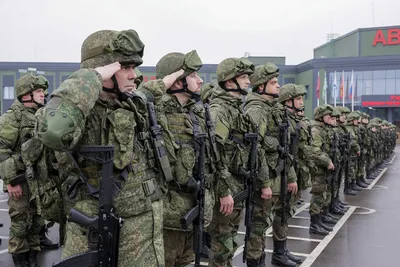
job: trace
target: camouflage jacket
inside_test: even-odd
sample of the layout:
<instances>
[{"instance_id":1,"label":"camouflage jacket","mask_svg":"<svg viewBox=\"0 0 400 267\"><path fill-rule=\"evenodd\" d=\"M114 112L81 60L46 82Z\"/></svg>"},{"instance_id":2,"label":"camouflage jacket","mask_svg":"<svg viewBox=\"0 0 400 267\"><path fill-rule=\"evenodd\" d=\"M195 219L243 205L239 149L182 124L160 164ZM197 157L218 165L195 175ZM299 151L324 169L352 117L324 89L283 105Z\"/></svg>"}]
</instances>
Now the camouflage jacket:
<instances>
[{"instance_id":1,"label":"camouflage jacket","mask_svg":"<svg viewBox=\"0 0 400 267\"><path fill-rule=\"evenodd\" d=\"M360 147L358 143L358 137L356 133L356 129L358 129L358 127L353 125L352 123L349 123L345 125L347 132L349 132L351 136L351 144L350 155L354 160L356 156L356 153L360 152Z\"/></svg>"},{"instance_id":2,"label":"camouflage jacket","mask_svg":"<svg viewBox=\"0 0 400 267\"><path fill-rule=\"evenodd\" d=\"M90 216L98 214L98 202L94 193L89 194L88 188L98 189L101 176L101 165L93 161L84 158L78 153L82 145L90 146L95 145L114 145L114 166L113 171L115 179L114 192L114 204L117 212L122 218L138 215L152 210L152 201L161 199L162 195L160 181L156 168L155 156L150 144L147 119L148 115L145 103L139 99L122 103L117 100L101 98L102 86L102 79L96 71L89 69L80 69L74 73L53 92L52 98L46 106L38 112L38 136L43 144L57 151L66 151L70 156L57 159L60 172L67 174L63 185L64 191L81 177L87 185L70 189L74 194L70 205ZM155 92L165 90L163 82L153 82Z\"/></svg>"},{"instance_id":3,"label":"camouflage jacket","mask_svg":"<svg viewBox=\"0 0 400 267\"><path fill-rule=\"evenodd\" d=\"M250 151L250 147L244 139L245 133L254 132L255 128L255 124L250 117L244 113L243 106L243 99L232 96L217 85L211 96L211 112L213 120L215 124L217 141L219 145L221 157L225 163L231 175L228 179L224 179L218 178L217 184L217 195L221 197L239 192L243 187L243 179L240 174L241 170L246 168ZM262 149L258 149L259 169L257 187L271 187L268 169L265 158L265 154Z\"/></svg>"},{"instance_id":4,"label":"camouflage jacket","mask_svg":"<svg viewBox=\"0 0 400 267\"><path fill-rule=\"evenodd\" d=\"M4 185L8 185L18 174L23 174L25 171L25 166L22 160L21 153L21 148L22 144L33 137L35 124L35 109L25 107L23 104L16 100L8 110L0 118L0 175L3 180Z\"/></svg>"},{"instance_id":5,"label":"camouflage jacket","mask_svg":"<svg viewBox=\"0 0 400 267\"><path fill-rule=\"evenodd\" d=\"M164 138L170 162L173 172L173 180L168 183L168 193L164 205L164 228L181 230L180 218L196 205L196 195L193 186L197 182L193 180L197 159L198 151L195 151L194 136L194 124L198 124L200 133L207 133L204 109L201 104L196 104L194 100L190 100L182 106L175 95L165 94L156 108L159 120L163 130ZM204 175L206 191L205 212L205 225L207 226L211 220L214 203L213 182L214 174L226 175L227 171L221 168L216 171L216 167L221 167L221 165L216 166L213 161L209 137L206 140L206 150Z\"/></svg>"},{"instance_id":6,"label":"camouflage jacket","mask_svg":"<svg viewBox=\"0 0 400 267\"><path fill-rule=\"evenodd\" d=\"M323 122L319 121L315 121L312 125L311 134L312 132L312 156L313 160L318 168L316 175L324 175L326 172L329 165L332 161L329 156L329 152L331 141L327 130L328 126Z\"/></svg>"},{"instance_id":7,"label":"camouflage jacket","mask_svg":"<svg viewBox=\"0 0 400 267\"><path fill-rule=\"evenodd\" d=\"M251 93L246 96L245 111L247 115L251 117L254 122L259 126L260 142L262 148L265 152L266 156L266 160L269 169L270 183L273 194L280 194L280 179L275 179L281 176L276 173L279 163L279 155L278 151L279 141L279 125L282 121L280 114L281 113L275 112L275 102L268 101L258 94ZM293 167L292 167L288 177L288 182L291 183L296 181L296 176Z\"/></svg>"}]
</instances>

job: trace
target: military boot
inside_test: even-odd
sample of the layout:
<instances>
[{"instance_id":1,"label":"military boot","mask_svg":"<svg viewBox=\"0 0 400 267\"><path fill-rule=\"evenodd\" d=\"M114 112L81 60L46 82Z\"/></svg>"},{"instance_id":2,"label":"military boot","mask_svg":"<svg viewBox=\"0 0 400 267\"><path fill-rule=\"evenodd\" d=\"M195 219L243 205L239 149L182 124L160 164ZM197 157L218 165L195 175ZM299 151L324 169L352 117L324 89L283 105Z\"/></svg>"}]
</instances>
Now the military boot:
<instances>
[{"instance_id":1,"label":"military boot","mask_svg":"<svg viewBox=\"0 0 400 267\"><path fill-rule=\"evenodd\" d=\"M352 180L351 190L352 189L354 191L362 191L362 188L361 188L357 185L356 180Z\"/></svg>"},{"instance_id":2,"label":"military boot","mask_svg":"<svg viewBox=\"0 0 400 267\"><path fill-rule=\"evenodd\" d=\"M48 239L46 235L48 231L48 228L45 226L43 226L39 235L40 239L40 245L41 249L58 249L59 247L59 245L55 243L54 243L49 239Z\"/></svg>"},{"instance_id":3,"label":"military boot","mask_svg":"<svg viewBox=\"0 0 400 267\"><path fill-rule=\"evenodd\" d=\"M30 265L27 266L34 267L39 267L37 260L38 251L32 250L29 253L29 261Z\"/></svg>"},{"instance_id":4,"label":"military boot","mask_svg":"<svg viewBox=\"0 0 400 267\"><path fill-rule=\"evenodd\" d=\"M284 243L284 247L286 255L290 260L298 264L301 264L304 260L304 258L302 257L296 256L291 253L290 252L287 247L287 242L285 239Z\"/></svg>"},{"instance_id":5,"label":"military boot","mask_svg":"<svg viewBox=\"0 0 400 267\"><path fill-rule=\"evenodd\" d=\"M15 267L30 267L29 260L28 256L29 257L28 253L30 252L23 252L25 253L16 254L12 254L12 257L14 264Z\"/></svg>"},{"instance_id":6,"label":"military boot","mask_svg":"<svg viewBox=\"0 0 400 267\"><path fill-rule=\"evenodd\" d=\"M324 229L329 232L333 231L333 227L330 226L322 222L322 215L321 218L319 222L319 225Z\"/></svg>"},{"instance_id":7,"label":"military boot","mask_svg":"<svg viewBox=\"0 0 400 267\"><path fill-rule=\"evenodd\" d=\"M297 266L296 262L290 260L285 251L285 246L284 242L286 241L278 241L274 240L273 242L274 246L274 249L271 262L274 265L276 265L284 267L293 267Z\"/></svg>"},{"instance_id":8,"label":"military boot","mask_svg":"<svg viewBox=\"0 0 400 267\"><path fill-rule=\"evenodd\" d=\"M344 211L337 206L333 206L330 210L330 214L331 213L335 215L344 215L345 213L345 211Z\"/></svg>"},{"instance_id":9,"label":"military boot","mask_svg":"<svg viewBox=\"0 0 400 267\"><path fill-rule=\"evenodd\" d=\"M266 256L265 252L263 252L261 257L258 259L246 259L247 267L266 267L265 260Z\"/></svg>"},{"instance_id":10,"label":"military boot","mask_svg":"<svg viewBox=\"0 0 400 267\"><path fill-rule=\"evenodd\" d=\"M364 175L363 177L362 175L361 180L364 184L370 185L371 183L372 182L368 182L367 179L365 179Z\"/></svg>"},{"instance_id":11,"label":"military boot","mask_svg":"<svg viewBox=\"0 0 400 267\"><path fill-rule=\"evenodd\" d=\"M341 201L338 197L337 199L338 203L344 206L347 206L349 203L345 201Z\"/></svg>"},{"instance_id":12,"label":"military boot","mask_svg":"<svg viewBox=\"0 0 400 267\"><path fill-rule=\"evenodd\" d=\"M361 180L357 180L356 182L357 186L361 187L359 188L365 188L363 189L368 188L368 185L364 184Z\"/></svg>"},{"instance_id":13,"label":"military boot","mask_svg":"<svg viewBox=\"0 0 400 267\"><path fill-rule=\"evenodd\" d=\"M349 195L357 195L356 191L354 191L350 188L348 188L344 190L344 194Z\"/></svg>"},{"instance_id":14,"label":"military boot","mask_svg":"<svg viewBox=\"0 0 400 267\"><path fill-rule=\"evenodd\" d=\"M325 223L332 224L336 224L338 221L338 219L336 219L329 217L327 211L324 211L321 216L322 222Z\"/></svg>"},{"instance_id":15,"label":"military boot","mask_svg":"<svg viewBox=\"0 0 400 267\"><path fill-rule=\"evenodd\" d=\"M340 220L340 217L338 217L328 212L327 216L335 220Z\"/></svg>"},{"instance_id":16,"label":"military boot","mask_svg":"<svg viewBox=\"0 0 400 267\"><path fill-rule=\"evenodd\" d=\"M313 214L315 215L311 215L311 222L309 230L310 233L312 233L320 235L328 235L329 233L328 231L323 228L322 227L319 223L321 219L320 214Z\"/></svg>"}]
</instances>

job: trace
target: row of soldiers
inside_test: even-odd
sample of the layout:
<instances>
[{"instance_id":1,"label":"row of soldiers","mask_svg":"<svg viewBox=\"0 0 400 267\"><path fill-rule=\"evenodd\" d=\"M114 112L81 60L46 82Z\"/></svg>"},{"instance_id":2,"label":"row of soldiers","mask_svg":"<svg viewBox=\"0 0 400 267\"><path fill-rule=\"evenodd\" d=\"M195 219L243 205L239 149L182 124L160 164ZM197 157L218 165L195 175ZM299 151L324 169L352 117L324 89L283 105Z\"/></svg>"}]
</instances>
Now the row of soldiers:
<instances>
[{"instance_id":1,"label":"row of soldiers","mask_svg":"<svg viewBox=\"0 0 400 267\"><path fill-rule=\"evenodd\" d=\"M227 58L217 66L217 82L205 85L197 73L203 63L195 50L188 53L170 53L161 58L156 66L156 80L143 83L137 68L143 63L144 45L135 30L116 31L102 30L89 35L81 46L81 69L75 72L53 92L49 102L45 101L46 84L41 77L31 75L21 76L16 85L18 99L0 119L0 175L8 189L11 221L9 248L16 266L37 266L38 240L33 218L38 215L47 220L60 223L63 261L55 266L79 264L118 266L188 266L193 260L198 267L204 231L210 235L209 266L232 266L232 259L238 247L237 241L239 224L245 216L246 231L243 260L250 266L265 266L265 230L272 225L274 250L271 263L281 266L295 266L305 260L292 254L287 247L288 219L294 214L301 191L312 186L313 199L310 210L315 210L310 231L326 231L321 215L330 215L325 208L328 176L339 177L337 160L342 161L336 142L332 147L325 126L334 127L338 116L330 105L317 107L312 121L305 117L303 100L306 90L303 85L288 84L280 87L278 83L279 69L271 63L255 67L247 58ZM86 153L111 147L113 155L103 161ZM392 150L392 146L370 160L372 166L379 166ZM342 212L344 205L331 195L332 212ZM347 183L352 190L356 188L358 180L349 174L352 183ZM357 160L350 150L347 164ZM377 136L386 138L381 129L376 128ZM348 142L355 144L355 136L352 132ZM117 224L103 225L116 217ZM362 154L354 144L354 153L358 156ZM104 167L112 158L112 169ZM112 209L107 201L112 197Z\"/></svg>"},{"instance_id":2,"label":"row of soldiers","mask_svg":"<svg viewBox=\"0 0 400 267\"><path fill-rule=\"evenodd\" d=\"M344 182L344 194L353 195L370 185L369 179L375 179L385 166L396 144L396 127L392 124L379 118L375 118L370 121L368 114L357 111L352 112L346 107L333 107L329 105L321 105L314 109L314 120L311 124L311 130L313 138L312 143L316 168L312 181L310 211L311 223L309 232L326 236L333 228L328 224L337 224L338 218L334 215L342 215L347 211L346 204L339 199L341 183Z\"/></svg>"}]
</instances>

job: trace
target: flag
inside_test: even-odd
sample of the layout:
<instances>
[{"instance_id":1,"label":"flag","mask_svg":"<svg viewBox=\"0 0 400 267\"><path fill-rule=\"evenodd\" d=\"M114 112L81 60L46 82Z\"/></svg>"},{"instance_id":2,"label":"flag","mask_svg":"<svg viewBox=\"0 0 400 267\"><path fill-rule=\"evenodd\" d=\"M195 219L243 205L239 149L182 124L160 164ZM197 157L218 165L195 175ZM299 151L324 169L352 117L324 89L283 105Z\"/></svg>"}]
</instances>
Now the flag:
<instances>
[{"instance_id":1,"label":"flag","mask_svg":"<svg viewBox=\"0 0 400 267\"><path fill-rule=\"evenodd\" d=\"M327 83L327 78L328 78L325 70L325 74L324 78L325 76L324 80L324 84L322 94L323 99L325 99L325 104L327 104L326 101L326 96L327 86L328 88Z\"/></svg>"},{"instance_id":2,"label":"flag","mask_svg":"<svg viewBox=\"0 0 400 267\"><path fill-rule=\"evenodd\" d=\"M318 100L320 97L320 80L319 71L318 74L317 82L316 91L316 96Z\"/></svg>"},{"instance_id":3,"label":"flag","mask_svg":"<svg viewBox=\"0 0 400 267\"><path fill-rule=\"evenodd\" d=\"M352 72L350 86L349 90L350 98L353 99L353 88L354 78L354 74L352 70Z\"/></svg>"},{"instance_id":4,"label":"flag","mask_svg":"<svg viewBox=\"0 0 400 267\"><path fill-rule=\"evenodd\" d=\"M336 78L337 80L336 72L335 70L334 81L333 86L334 100L334 104L336 107L337 93L337 83Z\"/></svg>"},{"instance_id":5,"label":"flag","mask_svg":"<svg viewBox=\"0 0 400 267\"><path fill-rule=\"evenodd\" d=\"M340 99L343 99L344 95L344 74L342 70L342 73L340 87Z\"/></svg>"}]
</instances>

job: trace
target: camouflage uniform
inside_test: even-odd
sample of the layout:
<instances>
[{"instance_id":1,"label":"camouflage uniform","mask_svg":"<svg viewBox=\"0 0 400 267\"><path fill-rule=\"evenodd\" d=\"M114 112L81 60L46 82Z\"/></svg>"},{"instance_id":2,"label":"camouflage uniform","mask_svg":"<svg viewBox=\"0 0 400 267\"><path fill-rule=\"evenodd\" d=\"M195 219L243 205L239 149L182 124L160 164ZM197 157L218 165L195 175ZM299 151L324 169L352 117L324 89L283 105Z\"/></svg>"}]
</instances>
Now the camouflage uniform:
<instances>
[{"instance_id":1,"label":"camouflage uniform","mask_svg":"<svg viewBox=\"0 0 400 267\"><path fill-rule=\"evenodd\" d=\"M255 128L250 117L245 114L243 108L243 100L228 93L227 91L233 91L245 93L237 82L235 77L245 74L249 74L253 73L254 65L246 59L229 58L222 61L217 68L218 84L212 90L212 94L210 98L212 119L215 123L216 133L217 140L221 157L228 167L229 173L229 177L218 177L216 183L216 203L212 222L208 230L211 237L211 252L209 266L232 266L232 258L237 248L237 243L235 240L241 219L243 207L241 203L236 203L231 215L227 216L220 213L220 198L234 195L244 189L242 173L248 161L249 151L249 147L244 139L244 135L249 132L253 132ZM266 187L270 187L268 173L265 161L265 155L259 156L260 164L257 186L257 188ZM228 89L224 88L224 83L229 80L235 81L237 85L236 89Z\"/></svg>"},{"instance_id":2,"label":"camouflage uniform","mask_svg":"<svg viewBox=\"0 0 400 267\"><path fill-rule=\"evenodd\" d=\"M272 62L267 64L256 68L254 73L250 78L253 91L247 97L245 106L246 114L251 117L254 122L259 126L259 140L262 148L266 154L267 163L269 168L269 174L271 182L271 188L274 195L271 199L265 199L261 198L261 192L255 193L255 204L253 214L253 219L251 229L252 230L247 257L247 266L265 266L265 245L266 239L265 232L272 224L274 215L272 211L275 206L280 205L280 176L276 171L278 160L279 132L280 113L275 113L275 100L271 101L263 95L273 96L265 91L265 87L268 82L279 75L279 70ZM264 90L260 93L258 89L260 86L264 86Z\"/></svg>"},{"instance_id":3,"label":"camouflage uniform","mask_svg":"<svg viewBox=\"0 0 400 267\"><path fill-rule=\"evenodd\" d=\"M349 175L346 178L347 183L350 184L352 190L359 191L362 189L358 186L356 181L358 169L358 158L357 153L361 152L360 151L360 145L359 147L357 132L358 134L358 128L357 126L353 124L353 121L357 120L361 117L356 112L352 112L347 115L346 121L347 119L346 130L350 133L351 139L351 146L348 165L347 164L347 169L346 173Z\"/></svg>"},{"instance_id":4,"label":"camouflage uniform","mask_svg":"<svg viewBox=\"0 0 400 267\"><path fill-rule=\"evenodd\" d=\"M0 168L0 174L5 185L11 184L21 186L23 193L22 199L16 200L11 196L8 201L9 209L9 215L11 220L10 235L8 250L13 256L13 259L16 266L25 266L23 261L31 262L32 266L37 266L36 258L38 250L40 252L40 243L39 234L42 230L44 222L42 218L37 215L37 211L36 204L26 181L17 181L17 175L24 175L26 167L22 160L21 153L21 148L22 144L31 138L34 133L36 108L31 108L24 105L25 102L32 102L41 105L34 100L22 100L23 95L30 94L33 99L33 91L40 89L47 89L46 83L42 83L36 76L30 75L26 75L17 80L16 89L18 100L15 101L7 112L0 117L0 153L1 157Z\"/></svg>"},{"instance_id":5,"label":"camouflage uniform","mask_svg":"<svg viewBox=\"0 0 400 267\"><path fill-rule=\"evenodd\" d=\"M196 205L196 194L194 176L199 153L196 149L194 137L194 131L201 133L207 133L204 108L191 97L186 103L180 103L176 95L183 94L194 94L185 84L183 89L175 90L168 89L156 107L160 117L159 120L164 132L166 146L173 171L173 180L168 182L168 192L164 200L164 231L165 267L182 266L187 266L194 260L193 243L194 234L192 226L185 230L181 226L180 219L191 209ZM170 53L161 58L156 67L157 78L161 79L179 69L187 70L180 79L186 83L186 77L200 68L202 63L195 50L185 55L181 53ZM204 227L208 226L211 221L215 201L213 187L213 175L216 171L211 150L213 146L207 137L204 174L205 184L205 202ZM223 174L224 170L218 169L219 173ZM195 130L194 125L199 125Z\"/></svg>"},{"instance_id":6,"label":"camouflage uniform","mask_svg":"<svg viewBox=\"0 0 400 267\"><path fill-rule=\"evenodd\" d=\"M324 224L321 217L324 215L324 207L329 200L328 189L328 165L334 161L329 155L330 147L332 141L327 131L330 126L323 119L325 115L331 115L334 111L332 106L328 105L321 105L314 109L315 124L313 122L311 131L312 135L312 156L317 168L311 191L312 196L310 206L310 216L311 218L310 233L313 233L322 235L326 235L330 232L330 227Z\"/></svg>"},{"instance_id":7,"label":"camouflage uniform","mask_svg":"<svg viewBox=\"0 0 400 267\"><path fill-rule=\"evenodd\" d=\"M114 81L114 88L103 88L102 79L98 72L91 69L118 61L124 66L139 66L142 62L144 46L135 30L116 31L102 30L92 34L82 43L81 58L81 69L75 72L54 91L51 99L44 109L38 111L38 137L44 145L57 151L75 151L68 157L58 155L59 172L68 174L63 184L63 191L74 193L69 195L67 207L73 207L89 216L97 216L99 207L96 194L101 176L101 165L78 155L81 145L114 145L114 164L113 173L115 178L113 202L117 215L124 219L124 226L120 229L118 267L143 266L164 266L164 252L162 231L163 213L162 194L154 151L150 145L147 108L143 99L121 93L115 75L110 79ZM69 221L66 228L66 241L63 251L62 258L87 251L88 247L87 229ZM161 79L144 85L141 90L149 89L155 97L163 94L165 86ZM116 99L103 96L103 91L117 95ZM85 182L79 187L77 183L81 178Z\"/></svg>"}]
</instances>

